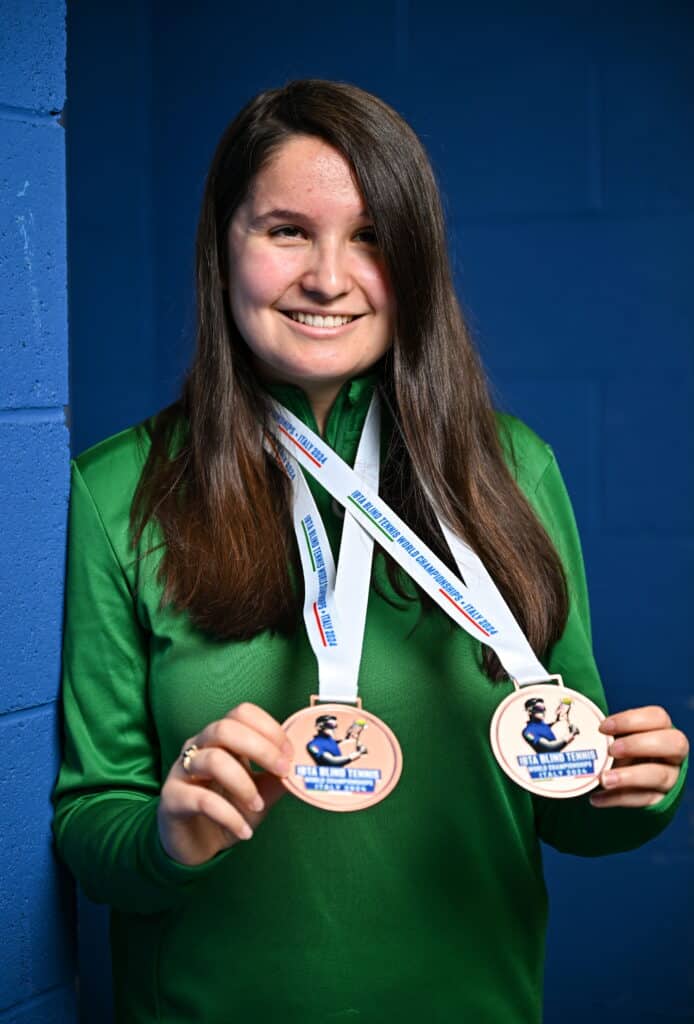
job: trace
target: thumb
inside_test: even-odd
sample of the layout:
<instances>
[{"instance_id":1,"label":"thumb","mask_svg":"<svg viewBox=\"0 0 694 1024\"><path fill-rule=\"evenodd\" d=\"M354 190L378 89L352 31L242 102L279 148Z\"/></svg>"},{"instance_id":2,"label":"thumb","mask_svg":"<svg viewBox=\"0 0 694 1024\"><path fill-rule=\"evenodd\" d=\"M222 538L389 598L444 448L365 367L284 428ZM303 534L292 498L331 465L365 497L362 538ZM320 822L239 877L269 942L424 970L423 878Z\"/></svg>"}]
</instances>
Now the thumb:
<instances>
[{"instance_id":1,"label":"thumb","mask_svg":"<svg viewBox=\"0 0 694 1024\"><path fill-rule=\"evenodd\" d=\"M278 802L287 792L280 779L276 775L264 771L260 773L254 773L254 781L267 809L268 809Z\"/></svg>"}]
</instances>

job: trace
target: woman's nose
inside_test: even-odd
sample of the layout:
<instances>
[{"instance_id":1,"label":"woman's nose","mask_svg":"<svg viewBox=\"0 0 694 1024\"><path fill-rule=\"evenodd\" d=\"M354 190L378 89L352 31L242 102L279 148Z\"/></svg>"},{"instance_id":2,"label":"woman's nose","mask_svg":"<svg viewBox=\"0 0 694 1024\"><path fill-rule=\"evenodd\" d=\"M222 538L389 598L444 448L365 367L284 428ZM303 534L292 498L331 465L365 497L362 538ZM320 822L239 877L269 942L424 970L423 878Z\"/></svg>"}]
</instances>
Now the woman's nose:
<instances>
[{"instance_id":1,"label":"woman's nose","mask_svg":"<svg viewBox=\"0 0 694 1024\"><path fill-rule=\"evenodd\" d=\"M324 300L333 299L348 292L351 287L351 279L348 264L347 254L341 245L331 242L315 245L312 249L310 258L302 278L301 284L305 291Z\"/></svg>"}]
</instances>

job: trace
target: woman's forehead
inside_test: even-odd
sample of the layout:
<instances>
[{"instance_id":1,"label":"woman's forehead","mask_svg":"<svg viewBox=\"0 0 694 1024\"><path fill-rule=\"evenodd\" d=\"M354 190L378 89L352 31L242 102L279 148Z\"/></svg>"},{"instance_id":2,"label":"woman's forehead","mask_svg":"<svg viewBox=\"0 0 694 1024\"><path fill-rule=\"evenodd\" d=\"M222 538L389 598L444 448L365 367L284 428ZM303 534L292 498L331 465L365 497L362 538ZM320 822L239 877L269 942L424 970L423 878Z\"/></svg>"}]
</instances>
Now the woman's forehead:
<instances>
[{"instance_id":1,"label":"woman's forehead","mask_svg":"<svg viewBox=\"0 0 694 1024\"><path fill-rule=\"evenodd\" d=\"M255 177L248 195L256 213L263 213L273 208L284 209L305 209L307 213L328 207L337 210L343 209L353 215L366 215L365 204L354 179L352 168L346 158L337 150L321 139L307 136L296 136L286 141Z\"/></svg>"}]
</instances>

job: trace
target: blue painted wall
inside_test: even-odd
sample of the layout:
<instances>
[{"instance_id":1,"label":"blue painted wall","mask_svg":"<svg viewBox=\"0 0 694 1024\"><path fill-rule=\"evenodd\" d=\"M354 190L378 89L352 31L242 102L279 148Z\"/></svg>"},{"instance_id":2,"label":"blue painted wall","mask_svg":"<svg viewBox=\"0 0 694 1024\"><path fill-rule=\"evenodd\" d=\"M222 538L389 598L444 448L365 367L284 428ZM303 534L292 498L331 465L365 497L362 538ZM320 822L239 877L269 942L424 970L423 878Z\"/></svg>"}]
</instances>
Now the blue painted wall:
<instances>
[{"instance_id":1,"label":"blue painted wall","mask_svg":"<svg viewBox=\"0 0 694 1024\"><path fill-rule=\"evenodd\" d=\"M121 0L117 3L68 3L68 84L67 171L69 223L68 240L70 312L71 392L73 399L72 451L79 451L98 440L147 416L161 401L153 344L153 260L149 250L151 218L151 43L148 4L132 0Z\"/></svg>"},{"instance_id":2,"label":"blue painted wall","mask_svg":"<svg viewBox=\"0 0 694 1024\"><path fill-rule=\"evenodd\" d=\"M613 708L660 701L693 734L688 679L693 652L687 616L692 574L692 450L687 418L692 395L692 331L694 300L690 271L694 221L694 83L690 56L694 16L685 3L566 4L552 13L539 4L450 5L440 0L406 0L323 9L271 0L261 15L213 0L190 5L131 1L107 11L75 3L70 10L69 65L71 112L68 132L74 437L76 450L173 399L190 351L192 247L202 181L217 137L230 117L256 91L294 77L319 76L349 80L383 96L409 119L429 147L444 190L459 288L502 406L523 417L554 445L574 499L591 584L596 650ZM693 994L687 991L687 923L683 896L692 862L685 807L665 836L638 852L592 863L547 852L547 874L553 909L548 952L546 1021L609 1020L618 1012L634 1024L689 1020ZM94 233L76 231L91 216Z\"/></svg>"},{"instance_id":3,"label":"blue painted wall","mask_svg":"<svg viewBox=\"0 0 694 1024\"><path fill-rule=\"evenodd\" d=\"M0 461L3 499L0 508L0 749L2 753L2 800L0 804L0 919L2 923L2 953L0 957L0 1023L5 1024L66 1024L75 1020L73 926L70 886L52 857L49 798L58 763L57 693L59 681L64 555L69 469L69 439L65 416L68 394L64 129L59 118L65 95L65 12L63 0L25 0L20 4L4 3L0 9L0 275Z\"/></svg>"}]
</instances>

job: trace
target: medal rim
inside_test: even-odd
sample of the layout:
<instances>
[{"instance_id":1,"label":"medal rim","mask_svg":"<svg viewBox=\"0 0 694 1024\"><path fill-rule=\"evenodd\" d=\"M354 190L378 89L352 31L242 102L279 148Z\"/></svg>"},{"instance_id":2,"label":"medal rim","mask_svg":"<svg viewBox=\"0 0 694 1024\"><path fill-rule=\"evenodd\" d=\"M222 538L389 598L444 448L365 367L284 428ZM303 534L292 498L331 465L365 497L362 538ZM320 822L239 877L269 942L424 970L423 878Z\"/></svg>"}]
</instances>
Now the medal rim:
<instances>
[{"instance_id":1,"label":"medal rim","mask_svg":"<svg viewBox=\"0 0 694 1024\"><path fill-rule=\"evenodd\" d=\"M287 730L295 720L308 714L333 713L352 709L380 729L390 744L393 754L393 768L388 781L374 794L360 794L344 806L331 806L310 795L295 784L291 773L297 762L296 757L292 758L289 775L280 780L287 791L309 805L331 812L342 813L363 810L376 805L387 797L398 784L402 771L403 759L401 747L395 733L383 720L373 713L361 707L347 703L333 702L313 703L297 710L282 723L283 732Z\"/></svg>"},{"instance_id":2,"label":"medal rim","mask_svg":"<svg viewBox=\"0 0 694 1024\"><path fill-rule=\"evenodd\" d=\"M599 770L592 777L573 789L560 791L553 791L529 780L521 779L507 760L497 739L498 725L507 707L520 698L528 699L526 695L535 690L555 689L564 696L569 696L585 706L597 716L598 724L606 718L605 714L589 697L561 683L541 682L516 688L496 708L490 724L490 741L495 758L499 766L510 779L520 787L533 794L554 799L574 798L589 792L600 786L600 775L612 766L614 759L606 750L604 761ZM606 743L610 739L605 737Z\"/></svg>"}]
</instances>

